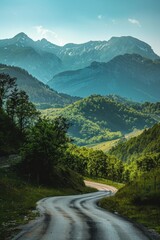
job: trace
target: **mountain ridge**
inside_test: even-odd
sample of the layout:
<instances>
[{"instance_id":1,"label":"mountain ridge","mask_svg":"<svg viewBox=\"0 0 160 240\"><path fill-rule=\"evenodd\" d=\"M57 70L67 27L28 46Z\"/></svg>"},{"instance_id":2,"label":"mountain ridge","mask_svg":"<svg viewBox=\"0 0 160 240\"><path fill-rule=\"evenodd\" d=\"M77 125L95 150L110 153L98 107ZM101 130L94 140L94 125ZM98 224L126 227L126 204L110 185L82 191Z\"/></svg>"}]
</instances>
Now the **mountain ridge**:
<instances>
[{"instance_id":1,"label":"mountain ridge","mask_svg":"<svg viewBox=\"0 0 160 240\"><path fill-rule=\"evenodd\" d=\"M52 87L58 91L62 91L68 94L77 96L84 97L88 96L92 94L100 94L102 95L115 94L131 99L135 101L151 101L155 102L160 100L159 90L160 86L160 61L148 59L136 54L126 54L117 56L108 62L107 63L101 62L92 62L91 65L85 68L77 70L63 72L54 76L47 84Z\"/></svg>"},{"instance_id":2,"label":"mountain ridge","mask_svg":"<svg viewBox=\"0 0 160 240\"><path fill-rule=\"evenodd\" d=\"M140 40L130 36L114 37L107 41L91 41L84 43L80 44L68 43L63 46L59 46L50 42L45 39L35 41L30 38L24 33L20 33L13 37L14 38L0 40L0 63L5 64L17 66L23 68L28 71L34 76L44 82L48 81L56 74L66 70L75 70L89 66L92 62L96 61L101 62L108 62L116 56L121 54L130 53L128 54L135 53L154 60L160 57L156 54L155 54L150 45Z\"/></svg>"},{"instance_id":3,"label":"mountain ridge","mask_svg":"<svg viewBox=\"0 0 160 240\"><path fill-rule=\"evenodd\" d=\"M16 82L19 89L24 90L28 95L30 100L38 106L43 107L55 107L59 106L60 107L65 106L74 102L75 101L79 100L79 98L77 97L72 97L66 94L60 93L59 93L43 83L34 77L25 70L18 67L8 66L9 65L0 64L0 73L8 74L12 77L16 77L17 78Z\"/></svg>"}]
</instances>

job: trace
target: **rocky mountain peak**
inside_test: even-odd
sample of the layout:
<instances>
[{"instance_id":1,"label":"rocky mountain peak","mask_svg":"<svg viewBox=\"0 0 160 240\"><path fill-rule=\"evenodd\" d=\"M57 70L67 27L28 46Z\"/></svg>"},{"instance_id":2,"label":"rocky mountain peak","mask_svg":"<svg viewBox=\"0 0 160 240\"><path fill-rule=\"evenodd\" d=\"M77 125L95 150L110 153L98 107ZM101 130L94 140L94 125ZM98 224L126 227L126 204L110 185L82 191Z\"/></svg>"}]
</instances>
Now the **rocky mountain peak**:
<instances>
[{"instance_id":1,"label":"rocky mountain peak","mask_svg":"<svg viewBox=\"0 0 160 240\"><path fill-rule=\"evenodd\" d=\"M22 40L24 41L30 39L31 40L25 33L21 32L22 33L17 33L19 34L15 35L13 39L16 39L17 41Z\"/></svg>"}]
</instances>

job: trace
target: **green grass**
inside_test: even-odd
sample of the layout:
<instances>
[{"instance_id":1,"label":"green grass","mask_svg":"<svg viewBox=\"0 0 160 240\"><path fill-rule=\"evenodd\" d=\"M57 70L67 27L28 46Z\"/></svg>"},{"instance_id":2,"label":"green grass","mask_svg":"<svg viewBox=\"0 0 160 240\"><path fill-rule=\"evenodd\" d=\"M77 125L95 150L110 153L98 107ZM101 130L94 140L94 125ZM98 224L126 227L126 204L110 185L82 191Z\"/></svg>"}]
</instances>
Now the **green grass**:
<instances>
[{"instance_id":1,"label":"green grass","mask_svg":"<svg viewBox=\"0 0 160 240\"><path fill-rule=\"evenodd\" d=\"M100 206L108 210L113 212L117 212L122 215L142 224L151 229L155 229L156 231L160 233L160 208L159 204L160 194L160 169L156 169L158 170L154 170L147 174L145 174L138 179L125 186L118 191L115 196L109 197L110 198L105 198L100 201Z\"/></svg>"},{"instance_id":2,"label":"green grass","mask_svg":"<svg viewBox=\"0 0 160 240\"><path fill-rule=\"evenodd\" d=\"M109 141L105 141L100 143L94 144L86 145L86 147L91 148L94 150L101 150L106 153L113 147L117 145L120 140L121 142L121 138L119 139L117 139ZM134 131L127 134L125 134L125 139L128 140L133 137L139 136L144 130L140 130L136 129Z\"/></svg>"},{"instance_id":3,"label":"green grass","mask_svg":"<svg viewBox=\"0 0 160 240\"><path fill-rule=\"evenodd\" d=\"M7 169L0 169L0 240L4 240L11 236L17 232L17 226L26 223L30 220L34 218L38 214L35 210L37 201L45 197L76 194L94 191L91 189L86 187L82 187L76 190L75 189L51 188L42 186L38 186L29 184L16 176L15 174L11 172Z\"/></svg>"},{"instance_id":4,"label":"green grass","mask_svg":"<svg viewBox=\"0 0 160 240\"><path fill-rule=\"evenodd\" d=\"M118 183L107 179L101 178L95 178L85 177L85 180L95 182L104 184L112 186L118 189L122 188L123 186L124 188L124 184L122 183Z\"/></svg>"},{"instance_id":5,"label":"green grass","mask_svg":"<svg viewBox=\"0 0 160 240\"><path fill-rule=\"evenodd\" d=\"M131 132L127 134L125 134L125 135L126 140L130 140L128 139L139 136L141 134L143 134L141 133L145 130L144 129L142 130L136 129Z\"/></svg>"},{"instance_id":6,"label":"green grass","mask_svg":"<svg viewBox=\"0 0 160 240\"><path fill-rule=\"evenodd\" d=\"M94 150L102 150L103 152L107 152L120 141L120 139L116 139L116 140L107 141L95 144L87 145L86 146L86 147L91 148Z\"/></svg>"}]
</instances>

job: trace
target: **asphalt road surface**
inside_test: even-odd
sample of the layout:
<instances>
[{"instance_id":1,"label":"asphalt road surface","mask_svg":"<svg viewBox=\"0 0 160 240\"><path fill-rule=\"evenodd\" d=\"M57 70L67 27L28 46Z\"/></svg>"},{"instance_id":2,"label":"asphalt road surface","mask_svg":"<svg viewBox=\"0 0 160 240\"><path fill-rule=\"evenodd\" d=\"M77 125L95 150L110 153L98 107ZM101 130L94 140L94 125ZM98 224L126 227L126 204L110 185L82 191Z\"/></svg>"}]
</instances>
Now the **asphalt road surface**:
<instances>
[{"instance_id":1,"label":"asphalt road surface","mask_svg":"<svg viewBox=\"0 0 160 240\"><path fill-rule=\"evenodd\" d=\"M102 198L106 196L110 196L116 189L102 184L97 184L93 187L96 187L100 190L98 192L80 195L71 196L51 197L40 200L37 204L37 207L42 216L37 220L25 226L21 232L17 236L12 239L16 240L18 239L21 240L146 240L151 239L146 236L144 232L143 232L132 223L126 220L115 214L110 213L104 210L97 206L97 201ZM90 182L86 182L87 185L93 186Z\"/></svg>"}]
</instances>

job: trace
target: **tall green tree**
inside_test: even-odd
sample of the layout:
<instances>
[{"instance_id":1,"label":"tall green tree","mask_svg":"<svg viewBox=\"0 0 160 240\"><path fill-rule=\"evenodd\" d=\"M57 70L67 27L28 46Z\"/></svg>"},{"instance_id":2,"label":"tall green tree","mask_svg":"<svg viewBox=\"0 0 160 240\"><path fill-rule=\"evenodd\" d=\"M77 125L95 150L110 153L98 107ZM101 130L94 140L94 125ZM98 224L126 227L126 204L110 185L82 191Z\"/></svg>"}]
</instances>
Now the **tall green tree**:
<instances>
[{"instance_id":1,"label":"tall green tree","mask_svg":"<svg viewBox=\"0 0 160 240\"><path fill-rule=\"evenodd\" d=\"M12 78L7 74L2 73L1 75L0 73L0 108L2 108L5 101L8 96L13 90L16 86L16 78Z\"/></svg>"},{"instance_id":2,"label":"tall green tree","mask_svg":"<svg viewBox=\"0 0 160 240\"><path fill-rule=\"evenodd\" d=\"M0 156L16 153L21 145L24 139L23 136L20 131L15 125L14 123L8 116L4 111L3 109L0 109Z\"/></svg>"},{"instance_id":3,"label":"tall green tree","mask_svg":"<svg viewBox=\"0 0 160 240\"><path fill-rule=\"evenodd\" d=\"M67 143L70 141L66 134L68 127L65 118L59 117L52 121L45 119L39 119L37 123L31 129L27 137L27 141L24 145L22 151L22 157L21 170L27 177L32 179L38 183L48 183L52 177L53 170L60 160L60 159L64 157Z\"/></svg>"},{"instance_id":4,"label":"tall green tree","mask_svg":"<svg viewBox=\"0 0 160 240\"><path fill-rule=\"evenodd\" d=\"M9 117L14 121L21 131L22 132L29 126L34 123L34 122L37 118L39 116L39 112L36 109L33 103L32 104L29 100L28 94L27 96L26 92L20 90L20 91L16 88L15 88L8 98L8 99L6 103L6 110L8 114Z\"/></svg>"},{"instance_id":5,"label":"tall green tree","mask_svg":"<svg viewBox=\"0 0 160 240\"><path fill-rule=\"evenodd\" d=\"M88 173L90 176L97 177L105 177L106 175L107 165L106 158L107 158L105 154L101 151L97 150L98 151L93 151L89 153L89 160L87 166Z\"/></svg>"}]
</instances>

